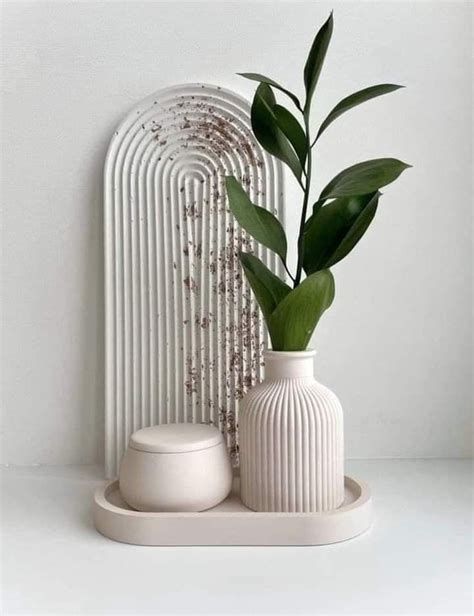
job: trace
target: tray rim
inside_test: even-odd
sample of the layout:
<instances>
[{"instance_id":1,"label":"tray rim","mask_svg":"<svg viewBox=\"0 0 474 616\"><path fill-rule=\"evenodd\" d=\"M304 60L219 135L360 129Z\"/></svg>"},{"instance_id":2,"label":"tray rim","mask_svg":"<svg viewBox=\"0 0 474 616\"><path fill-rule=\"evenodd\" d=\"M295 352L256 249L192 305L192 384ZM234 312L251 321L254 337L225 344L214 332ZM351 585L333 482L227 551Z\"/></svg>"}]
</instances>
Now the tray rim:
<instances>
[{"instance_id":1,"label":"tray rim","mask_svg":"<svg viewBox=\"0 0 474 616\"><path fill-rule=\"evenodd\" d=\"M275 517L280 518L314 518L338 515L360 508L371 501L370 487L364 482L349 476L344 475L344 485L354 487L361 492L353 502L330 511L314 512L257 512L250 509L246 511L215 511L211 509L200 512L147 512L125 509L111 503L106 497L113 489L118 488L118 478L113 479L98 487L94 493L94 504L102 509L118 515L140 519L154 519L161 520L166 519L210 517L219 518L246 518L250 517L263 518Z\"/></svg>"}]
</instances>

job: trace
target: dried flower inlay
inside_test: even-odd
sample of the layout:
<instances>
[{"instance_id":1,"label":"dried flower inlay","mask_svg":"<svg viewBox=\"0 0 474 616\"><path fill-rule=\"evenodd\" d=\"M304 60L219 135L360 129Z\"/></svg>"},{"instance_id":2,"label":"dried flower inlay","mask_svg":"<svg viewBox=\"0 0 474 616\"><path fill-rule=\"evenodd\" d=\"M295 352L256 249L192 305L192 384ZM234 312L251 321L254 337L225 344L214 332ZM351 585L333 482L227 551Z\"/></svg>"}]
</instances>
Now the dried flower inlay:
<instances>
[{"instance_id":1,"label":"dried flower inlay","mask_svg":"<svg viewBox=\"0 0 474 616\"><path fill-rule=\"evenodd\" d=\"M259 248L235 223L226 203L224 176L232 174L244 183L253 201L281 216L283 207L281 167L257 145L250 130L249 104L237 95L219 87L194 84L167 89L150 96L132 110L112 138L105 169L106 308L106 474L113 477L131 432L156 423L180 421L215 423L224 433L235 461L238 453L237 432L238 400L260 379L263 346L266 340L259 311L241 271L238 256L239 250L256 251L273 271L278 267L273 253Z\"/></svg>"}]
</instances>

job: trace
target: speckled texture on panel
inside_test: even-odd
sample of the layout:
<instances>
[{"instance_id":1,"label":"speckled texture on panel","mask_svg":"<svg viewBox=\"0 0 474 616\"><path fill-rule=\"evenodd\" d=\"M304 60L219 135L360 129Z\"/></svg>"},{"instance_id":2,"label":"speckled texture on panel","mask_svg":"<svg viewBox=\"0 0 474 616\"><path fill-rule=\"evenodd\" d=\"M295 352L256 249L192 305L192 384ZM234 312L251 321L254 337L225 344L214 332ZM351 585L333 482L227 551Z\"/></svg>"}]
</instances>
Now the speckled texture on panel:
<instances>
[{"instance_id":1,"label":"speckled texture on panel","mask_svg":"<svg viewBox=\"0 0 474 616\"><path fill-rule=\"evenodd\" d=\"M194 84L163 90L144 100L130 113L112 138L105 170L106 240L106 392L106 474L113 476L130 434L136 429L161 422L184 421L214 423L224 432L234 463L238 461L238 404L244 393L260 379L266 335L259 310L241 270L238 254L242 250L257 253L273 271L279 269L275 255L260 247L235 223L227 204L224 182L225 175L236 175L256 204L282 215L282 178L280 165L262 150L251 133L248 103L235 94L217 87Z\"/></svg>"}]
</instances>

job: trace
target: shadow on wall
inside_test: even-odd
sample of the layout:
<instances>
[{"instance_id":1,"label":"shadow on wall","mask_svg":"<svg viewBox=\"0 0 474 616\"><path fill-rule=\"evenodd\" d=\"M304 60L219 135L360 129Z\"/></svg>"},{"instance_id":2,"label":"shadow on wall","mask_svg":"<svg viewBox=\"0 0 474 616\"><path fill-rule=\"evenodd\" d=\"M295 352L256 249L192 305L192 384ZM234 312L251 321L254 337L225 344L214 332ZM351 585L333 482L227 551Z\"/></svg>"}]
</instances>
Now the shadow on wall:
<instances>
[{"instance_id":1,"label":"shadow on wall","mask_svg":"<svg viewBox=\"0 0 474 616\"><path fill-rule=\"evenodd\" d=\"M103 465L104 459L105 361L104 330L104 223L103 190L103 171L106 154L114 128L114 122L103 131L100 145L95 149L90 161L90 170L87 184L90 188L87 200L88 213L87 220L87 234L86 251L84 255L85 266L81 300L84 306L80 331L85 332L78 344L79 366L78 397L82 411L79 439L82 451L89 451L93 462Z\"/></svg>"}]
</instances>

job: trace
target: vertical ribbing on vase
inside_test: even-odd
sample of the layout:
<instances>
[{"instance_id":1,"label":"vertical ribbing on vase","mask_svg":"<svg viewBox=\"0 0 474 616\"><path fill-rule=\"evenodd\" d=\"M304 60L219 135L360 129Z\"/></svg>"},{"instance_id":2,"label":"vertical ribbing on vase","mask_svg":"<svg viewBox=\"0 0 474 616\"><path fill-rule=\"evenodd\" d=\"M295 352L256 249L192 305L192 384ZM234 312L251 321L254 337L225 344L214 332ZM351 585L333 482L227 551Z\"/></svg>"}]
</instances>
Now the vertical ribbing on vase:
<instances>
[{"instance_id":1,"label":"vertical ribbing on vase","mask_svg":"<svg viewBox=\"0 0 474 616\"><path fill-rule=\"evenodd\" d=\"M343 457L343 421L340 403L332 392L312 379L304 378L296 379L285 378L262 383L247 395L243 402L240 419L241 441L241 496L244 503L251 508L258 511L314 512L332 510L341 505L344 496Z\"/></svg>"}]
</instances>

